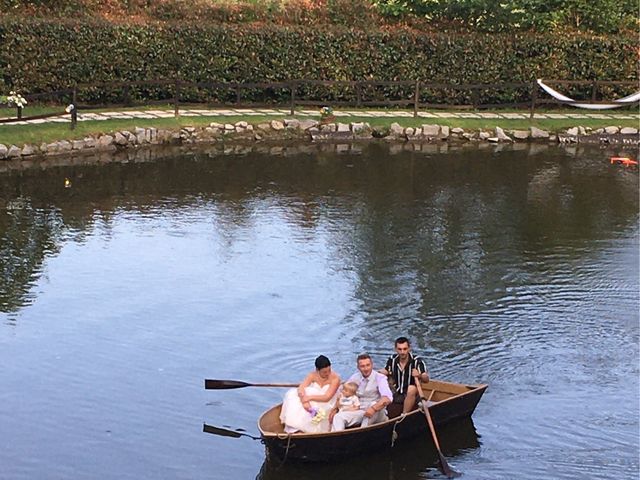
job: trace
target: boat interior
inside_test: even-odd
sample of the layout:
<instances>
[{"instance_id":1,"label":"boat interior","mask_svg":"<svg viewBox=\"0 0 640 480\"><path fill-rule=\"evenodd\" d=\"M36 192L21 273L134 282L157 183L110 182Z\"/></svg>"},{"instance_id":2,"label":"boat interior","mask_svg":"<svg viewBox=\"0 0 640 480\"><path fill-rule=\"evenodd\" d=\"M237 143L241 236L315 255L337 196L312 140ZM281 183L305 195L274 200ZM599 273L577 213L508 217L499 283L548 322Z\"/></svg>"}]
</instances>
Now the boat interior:
<instances>
[{"instance_id":1,"label":"boat interior","mask_svg":"<svg viewBox=\"0 0 640 480\"><path fill-rule=\"evenodd\" d=\"M423 393L429 405L441 402L476 389L481 387L478 385L466 385L434 380L421 383ZM259 421L259 425L263 433L284 434L284 426L280 421L281 404L279 404L263 414ZM397 409L388 409L389 418L393 418L401 414L402 409L399 404ZM392 407L396 405L392 404Z\"/></svg>"}]
</instances>

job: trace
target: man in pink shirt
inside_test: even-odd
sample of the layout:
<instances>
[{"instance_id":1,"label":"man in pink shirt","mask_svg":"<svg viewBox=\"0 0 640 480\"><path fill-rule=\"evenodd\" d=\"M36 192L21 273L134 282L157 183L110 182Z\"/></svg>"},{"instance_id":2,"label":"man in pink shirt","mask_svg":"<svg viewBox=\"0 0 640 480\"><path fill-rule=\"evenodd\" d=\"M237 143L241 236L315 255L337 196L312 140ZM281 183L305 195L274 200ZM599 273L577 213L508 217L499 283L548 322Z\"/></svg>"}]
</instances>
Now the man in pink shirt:
<instances>
[{"instance_id":1,"label":"man in pink shirt","mask_svg":"<svg viewBox=\"0 0 640 480\"><path fill-rule=\"evenodd\" d=\"M339 411L335 408L329 413L329 420L332 425L332 431L341 431L348 427L359 425L363 427L387 420L385 409L391 402L393 398L386 376L374 370L371 357L367 354L362 354L357 357L357 365L358 371L347 380L358 385L357 395L360 400L360 409L353 411Z\"/></svg>"}]
</instances>

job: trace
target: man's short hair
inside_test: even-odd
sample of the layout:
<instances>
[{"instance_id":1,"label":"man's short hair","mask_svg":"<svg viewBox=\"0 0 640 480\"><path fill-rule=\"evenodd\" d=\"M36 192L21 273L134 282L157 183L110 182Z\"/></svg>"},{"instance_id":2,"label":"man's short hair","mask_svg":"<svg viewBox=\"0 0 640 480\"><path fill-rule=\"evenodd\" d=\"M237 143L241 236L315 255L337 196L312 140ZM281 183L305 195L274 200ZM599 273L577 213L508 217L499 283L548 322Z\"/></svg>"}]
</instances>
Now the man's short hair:
<instances>
[{"instance_id":1,"label":"man's short hair","mask_svg":"<svg viewBox=\"0 0 640 480\"><path fill-rule=\"evenodd\" d=\"M361 361L359 360L364 360L368 359L371 360L371 356L367 353L362 353L357 356L357 362Z\"/></svg>"},{"instance_id":2,"label":"man's short hair","mask_svg":"<svg viewBox=\"0 0 640 480\"><path fill-rule=\"evenodd\" d=\"M395 340L394 346L396 346L399 344L407 343L410 347L410 342L408 338L403 336L399 337Z\"/></svg>"}]
</instances>

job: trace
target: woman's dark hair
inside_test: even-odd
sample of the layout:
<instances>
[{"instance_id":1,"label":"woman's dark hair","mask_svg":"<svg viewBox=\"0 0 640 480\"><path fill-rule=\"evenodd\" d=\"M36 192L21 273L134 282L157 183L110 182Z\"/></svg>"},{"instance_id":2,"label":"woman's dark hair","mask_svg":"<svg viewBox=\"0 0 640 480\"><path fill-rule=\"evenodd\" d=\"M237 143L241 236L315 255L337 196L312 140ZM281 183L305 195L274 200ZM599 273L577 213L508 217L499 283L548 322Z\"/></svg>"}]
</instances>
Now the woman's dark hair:
<instances>
[{"instance_id":1,"label":"woman's dark hair","mask_svg":"<svg viewBox=\"0 0 640 480\"><path fill-rule=\"evenodd\" d=\"M315 366L317 370L319 370L330 366L331 364L330 360L325 356L323 355L319 355L315 360Z\"/></svg>"}]
</instances>

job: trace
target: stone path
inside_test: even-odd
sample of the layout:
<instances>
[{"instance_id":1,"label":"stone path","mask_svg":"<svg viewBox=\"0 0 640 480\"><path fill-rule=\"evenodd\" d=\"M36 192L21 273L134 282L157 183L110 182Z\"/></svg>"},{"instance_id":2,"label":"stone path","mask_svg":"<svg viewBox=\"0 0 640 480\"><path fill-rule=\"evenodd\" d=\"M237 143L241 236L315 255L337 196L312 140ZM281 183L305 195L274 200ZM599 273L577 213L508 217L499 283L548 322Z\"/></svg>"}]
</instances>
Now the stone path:
<instances>
[{"instance_id":1,"label":"stone path","mask_svg":"<svg viewBox=\"0 0 640 480\"><path fill-rule=\"evenodd\" d=\"M186 108L180 110L180 116L185 117L214 117L261 116L290 116L290 109L204 109ZM142 111L130 110L80 113L77 121L100 121L112 119L130 119L139 118L143 119L170 118L174 117L174 111L170 109L164 110L159 109ZM421 111L417 113L420 118L461 119L529 119L529 113L466 112L435 112ZM623 120L640 120L640 113L577 113L534 113L534 119L600 119ZM413 118L413 112L398 110L389 111L375 110L341 110L333 112L335 116L346 120L350 117L364 117L377 118L390 117L395 118L402 117ZM51 123L70 123L70 118L66 116L9 123L3 125L17 125ZM295 116L319 117L319 110L295 110Z\"/></svg>"}]
</instances>

